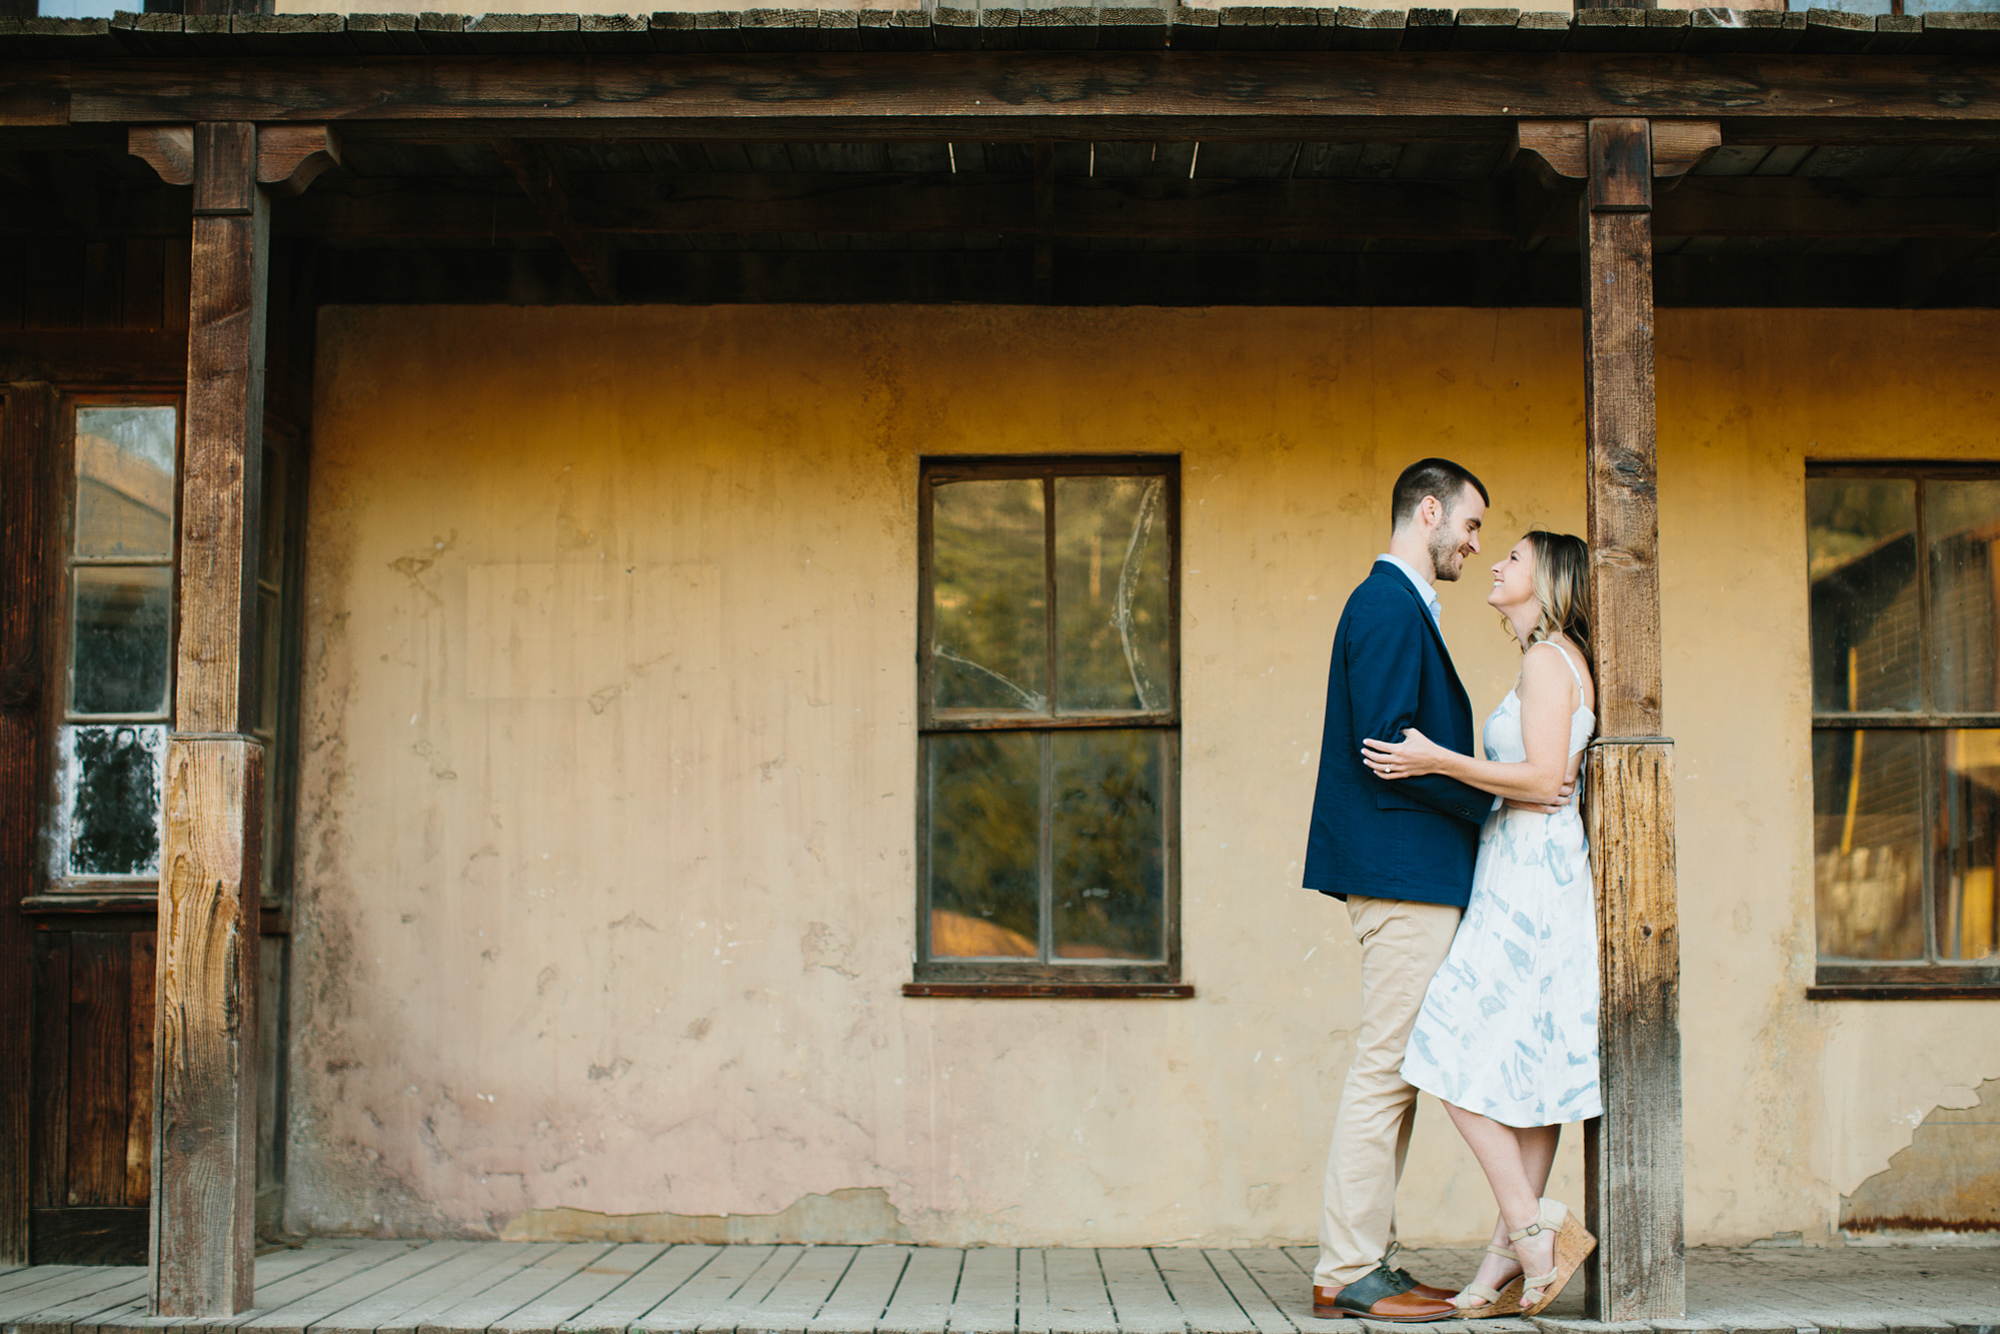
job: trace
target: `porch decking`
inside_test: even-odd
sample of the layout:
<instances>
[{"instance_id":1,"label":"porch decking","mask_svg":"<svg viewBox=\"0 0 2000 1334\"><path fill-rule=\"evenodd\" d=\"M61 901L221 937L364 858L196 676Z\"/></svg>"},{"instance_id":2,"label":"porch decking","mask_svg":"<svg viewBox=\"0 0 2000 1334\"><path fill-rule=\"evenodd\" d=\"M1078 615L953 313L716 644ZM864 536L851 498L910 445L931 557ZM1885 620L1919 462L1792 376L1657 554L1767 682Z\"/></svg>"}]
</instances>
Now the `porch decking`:
<instances>
[{"instance_id":1,"label":"porch decking","mask_svg":"<svg viewBox=\"0 0 2000 1334\"><path fill-rule=\"evenodd\" d=\"M1310 1249L1063 1249L424 1242L324 1239L258 1257L258 1308L230 1320L153 1320L145 1316L145 1268L44 1266L0 1271L0 1329L7 1334L86 1334L167 1326L238 1327L269 1334L909 1334L1383 1334L1393 1326L1313 1319L1309 1312ZM1727 1334L1787 1330L1849 1334L2000 1334L2000 1250L1976 1248L1703 1248L1688 1252L1688 1320L1655 1322L1659 1334ZM1648 1325L1587 1325L1578 1281L1548 1319L1433 1324L1443 1334L1640 1334ZM1408 1267L1431 1282L1463 1281L1477 1260L1476 1251L1405 1251Z\"/></svg>"}]
</instances>

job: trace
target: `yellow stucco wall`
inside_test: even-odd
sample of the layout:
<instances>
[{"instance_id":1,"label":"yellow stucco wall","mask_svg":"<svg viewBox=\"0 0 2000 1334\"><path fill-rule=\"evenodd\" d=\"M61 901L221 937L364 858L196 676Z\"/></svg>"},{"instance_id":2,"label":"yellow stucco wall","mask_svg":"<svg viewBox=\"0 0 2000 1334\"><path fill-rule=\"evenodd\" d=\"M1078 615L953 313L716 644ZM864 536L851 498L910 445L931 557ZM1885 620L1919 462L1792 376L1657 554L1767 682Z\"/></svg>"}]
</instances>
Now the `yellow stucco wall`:
<instances>
[{"instance_id":1,"label":"yellow stucco wall","mask_svg":"<svg viewBox=\"0 0 2000 1334\"><path fill-rule=\"evenodd\" d=\"M1489 534L1582 526L1579 319L1563 311L774 308L330 309L322 314L311 518L287 1221L297 1229L525 1235L564 1208L633 1216L632 1233L717 1233L694 1216L774 1214L810 1195L810 1235L1015 1243L1247 1243L1312 1235L1324 1145L1357 1014L1356 954L1338 905L1297 888L1330 639L1342 601L1384 539L1388 482L1410 458L1441 451L1482 473L1495 492ZM1993 314L1663 312L1659 321L1667 720L1679 743L1690 1240L1830 1235L1841 1195L1881 1168L1935 1106L1965 1106L2000 1069L2000 1029L1976 1003L1813 1004L1802 464L1807 457L2000 457ZM1175 452L1183 458L1183 919L1190 1002L904 1000L913 937L915 486L920 455L1008 451ZM1482 1180L1441 1115L1428 1102L1402 1197L1405 1240L1470 1239L1491 1218ZM1443 590L1447 631L1480 713L1506 690L1518 657L1470 582ZM1578 1197L1572 1145L1557 1190Z\"/></svg>"}]
</instances>

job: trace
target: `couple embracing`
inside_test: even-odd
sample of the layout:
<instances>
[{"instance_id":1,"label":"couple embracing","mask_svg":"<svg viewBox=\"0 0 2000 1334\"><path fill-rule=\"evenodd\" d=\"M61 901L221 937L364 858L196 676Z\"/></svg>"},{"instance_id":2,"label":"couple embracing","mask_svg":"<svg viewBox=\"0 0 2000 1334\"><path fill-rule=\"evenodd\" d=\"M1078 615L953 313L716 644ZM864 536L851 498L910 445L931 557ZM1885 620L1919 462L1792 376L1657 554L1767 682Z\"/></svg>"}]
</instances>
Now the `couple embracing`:
<instances>
[{"instance_id":1,"label":"couple embracing","mask_svg":"<svg viewBox=\"0 0 2000 1334\"><path fill-rule=\"evenodd\" d=\"M1489 493L1469 471L1445 459L1425 459L1404 470L1393 488L1391 546L1348 600L1336 633L1304 886L1344 900L1362 953L1362 1013L1327 1164L1314 1315L1410 1322L1538 1313L1552 1302L1596 1243L1564 1205L1543 1197L1562 1125L1601 1115L1597 1052L1598 970L1592 879L1580 813L1571 798L1594 720L1585 544L1577 537L1531 531L1494 565L1488 602L1505 618L1523 649L1520 680L1487 720L1476 749L1470 704L1441 636L1435 583L1457 580L1479 544ZM1394 1265L1394 1194L1409 1142L1419 1088L1440 1098L1484 1171L1499 1208L1490 1243L1473 1281L1458 1292L1422 1284Z\"/></svg>"}]
</instances>

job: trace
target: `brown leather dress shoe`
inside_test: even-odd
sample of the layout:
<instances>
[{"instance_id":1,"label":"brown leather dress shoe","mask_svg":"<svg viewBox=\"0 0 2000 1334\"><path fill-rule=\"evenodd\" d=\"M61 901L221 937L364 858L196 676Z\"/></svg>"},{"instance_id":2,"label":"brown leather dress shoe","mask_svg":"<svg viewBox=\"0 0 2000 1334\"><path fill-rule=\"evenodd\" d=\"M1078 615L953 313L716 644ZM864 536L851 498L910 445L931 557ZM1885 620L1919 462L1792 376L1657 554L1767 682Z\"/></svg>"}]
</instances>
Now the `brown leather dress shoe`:
<instances>
[{"instance_id":1,"label":"brown leather dress shoe","mask_svg":"<svg viewBox=\"0 0 2000 1334\"><path fill-rule=\"evenodd\" d=\"M1385 1295L1365 1307L1338 1304L1337 1298L1347 1289L1315 1285L1313 1315L1322 1319L1364 1318L1393 1322L1418 1323L1454 1318L1457 1310L1447 1301L1420 1296L1415 1290L1406 1293Z\"/></svg>"},{"instance_id":2,"label":"brown leather dress shoe","mask_svg":"<svg viewBox=\"0 0 2000 1334\"><path fill-rule=\"evenodd\" d=\"M1360 1316L1389 1322L1418 1323L1453 1318L1457 1309L1446 1300L1422 1295L1407 1277L1382 1265L1349 1284L1338 1287L1314 1285L1314 1315L1319 1318L1334 1319Z\"/></svg>"}]
</instances>

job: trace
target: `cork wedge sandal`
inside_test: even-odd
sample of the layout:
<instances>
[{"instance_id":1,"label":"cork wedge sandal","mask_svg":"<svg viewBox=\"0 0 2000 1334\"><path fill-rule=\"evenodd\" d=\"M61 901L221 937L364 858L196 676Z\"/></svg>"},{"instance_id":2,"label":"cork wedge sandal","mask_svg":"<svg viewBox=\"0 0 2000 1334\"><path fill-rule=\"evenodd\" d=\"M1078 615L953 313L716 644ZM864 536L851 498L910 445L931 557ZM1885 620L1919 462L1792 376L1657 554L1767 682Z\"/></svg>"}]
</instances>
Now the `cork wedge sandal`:
<instances>
[{"instance_id":1,"label":"cork wedge sandal","mask_svg":"<svg viewBox=\"0 0 2000 1334\"><path fill-rule=\"evenodd\" d=\"M1542 1197L1535 1221L1526 1227L1508 1232L1512 1243L1543 1232L1555 1233L1554 1266L1548 1273L1527 1278L1523 1284L1521 1313L1530 1316L1538 1314L1552 1303L1596 1245L1596 1240L1562 1203Z\"/></svg>"},{"instance_id":2,"label":"cork wedge sandal","mask_svg":"<svg viewBox=\"0 0 2000 1334\"><path fill-rule=\"evenodd\" d=\"M1462 1319L1494 1318L1518 1314L1521 1310L1521 1299L1526 1275L1517 1275L1498 1290L1476 1283L1469 1284L1450 1300ZM1515 1252L1508 1248L1488 1244L1486 1254L1509 1260L1518 1260Z\"/></svg>"}]
</instances>

